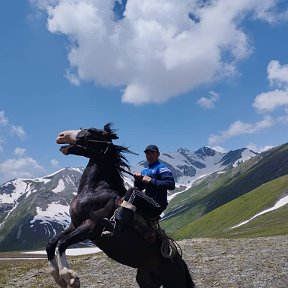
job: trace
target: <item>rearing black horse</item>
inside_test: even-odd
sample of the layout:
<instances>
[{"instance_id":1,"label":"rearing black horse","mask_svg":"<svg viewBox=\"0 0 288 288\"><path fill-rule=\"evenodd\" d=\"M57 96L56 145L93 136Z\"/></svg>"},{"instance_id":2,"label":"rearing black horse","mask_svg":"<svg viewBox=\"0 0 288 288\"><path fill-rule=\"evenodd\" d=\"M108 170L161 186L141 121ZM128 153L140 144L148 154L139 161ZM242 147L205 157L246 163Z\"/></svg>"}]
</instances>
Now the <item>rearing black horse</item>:
<instances>
[{"instance_id":1,"label":"rearing black horse","mask_svg":"<svg viewBox=\"0 0 288 288\"><path fill-rule=\"evenodd\" d=\"M122 175L123 171L129 169L128 162L122 153L131 152L125 147L112 144L112 139L118 139L109 122L102 130L93 128L60 132L56 140L57 144L69 144L60 148L61 152L66 155L71 154L83 156L89 158L88 164L82 175L77 194L70 206L71 224L61 233L53 237L49 242L46 249L51 273L57 283L62 287L80 287L80 281L76 273L70 269L65 254L67 247L71 245L88 239L92 241L111 258L123 264L137 268L136 280L141 288L157 288L161 285L165 288L190 288L195 287L186 264L179 253L172 259L168 259L162 256L159 241L152 243L146 240L137 230L130 226L123 228L117 237L110 237L100 236L103 230L102 219L111 217L118 206L119 202L126 192Z\"/></svg>"}]
</instances>

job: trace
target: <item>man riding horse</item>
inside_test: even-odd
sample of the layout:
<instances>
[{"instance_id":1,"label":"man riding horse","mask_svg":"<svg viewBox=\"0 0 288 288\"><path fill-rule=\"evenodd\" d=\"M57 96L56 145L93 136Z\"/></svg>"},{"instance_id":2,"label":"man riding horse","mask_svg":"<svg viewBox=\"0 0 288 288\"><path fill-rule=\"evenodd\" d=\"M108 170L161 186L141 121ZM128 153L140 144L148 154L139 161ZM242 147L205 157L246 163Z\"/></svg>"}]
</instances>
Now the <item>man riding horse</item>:
<instances>
[{"instance_id":1,"label":"man riding horse","mask_svg":"<svg viewBox=\"0 0 288 288\"><path fill-rule=\"evenodd\" d=\"M175 182L172 173L168 167L159 161L160 152L156 145L148 145L144 151L149 166L145 168L139 173L134 174L135 181L134 185L135 187L128 189L119 208L115 217L115 222L113 223L106 221L109 219L106 219L104 225L107 230L102 234L107 235L114 235L118 233L123 225L129 225L133 224L134 214L137 208L149 218L159 218L160 214L165 210L168 204L167 197L167 190L175 190ZM145 190L145 192L141 191Z\"/></svg>"},{"instance_id":2,"label":"man riding horse","mask_svg":"<svg viewBox=\"0 0 288 288\"><path fill-rule=\"evenodd\" d=\"M168 255L166 249L162 250L162 247L167 248L167 242L158 238L153 241L148 240L132 225L125 226L116 237L103 237L103 218L110 219L119 205L120 199L125 199L118 212L119 223L130 213L131 220L136 206L137 214L143 210L151 216L159 215L167 206L167 189L174 189L174 181L170 169L158 163L159 151L157 147L149 145L145 150L149 167L143 170L141 176L136 174L135 185L140 188L129 189L129 194L124 184L123 172L129 173L129 165L123 153L131 153L127 147L116 145L112 141L119 138L111 128L111 123L107 123L103 129L92 128L77 130L62 131L57 137L56 142L63 145L59 150L65 155L76 155L85 157L89 159L86 167L81 177L77 193L71 203L69 209L71 221L68 227L60 233L53 236L49 241L46 248L49 267L49 271L58 285L62 288L72 287L80 288L80 280L76 272L70 268L65 252L69 246L88 240L92 241L108 256L118 262L137 269L136 280L140 288L176 288L191 288L195 287L188 268L179 250L173 249L174 253ZM141 192L137 189L145 189L146 193Z\"/></svg>"}]
</instances>

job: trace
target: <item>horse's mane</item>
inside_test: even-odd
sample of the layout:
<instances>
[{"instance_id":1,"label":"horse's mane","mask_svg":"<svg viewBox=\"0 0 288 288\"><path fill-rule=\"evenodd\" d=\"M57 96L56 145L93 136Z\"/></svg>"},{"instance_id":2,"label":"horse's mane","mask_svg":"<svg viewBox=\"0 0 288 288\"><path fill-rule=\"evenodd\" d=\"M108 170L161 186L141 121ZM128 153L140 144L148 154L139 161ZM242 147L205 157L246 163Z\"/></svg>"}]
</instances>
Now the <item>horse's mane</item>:
<instances>
[{"instance_id":1,"label":"horse's mane","mask_svg":"<svg viewBox=\"0 0 288 288\"><path fill-rule=\"evenodd\" d=\"M137 153L130 151L128 147L117 145L113 144L111 148L113 148L113 151L115 154L114 158L115 162L114 164L117 169L117 170L122 177L125 170L129 172L130 172L130 166L127 159L123 154L124 153L128 153L136 155L138 155ZM113 124L114 125L111 121L104 126L104 131L108 133L111 140L114 139L118 139L118 137L116 133L117 130L112 128Z\"/></svg>"},{"instance_id":2,"label":"horse's mane","mask_svg":"<svg viewBox=\"0 0 288 288\"><path fill-rule=\"evenodd\" d=\"M123 153L130 153L135 154L135 153L131 151L126 147L112 144L109 148L107 152L111 161L111 162L108 164L113 166L115 173L115 175L113 180L120 195L122 197L126 194L126 189L124 183L124 177L123 173L127 172L129 175L130 171L130 166L127 159ZM120 186L122 188L119 190Z\"/></svg>"}]
</instances>

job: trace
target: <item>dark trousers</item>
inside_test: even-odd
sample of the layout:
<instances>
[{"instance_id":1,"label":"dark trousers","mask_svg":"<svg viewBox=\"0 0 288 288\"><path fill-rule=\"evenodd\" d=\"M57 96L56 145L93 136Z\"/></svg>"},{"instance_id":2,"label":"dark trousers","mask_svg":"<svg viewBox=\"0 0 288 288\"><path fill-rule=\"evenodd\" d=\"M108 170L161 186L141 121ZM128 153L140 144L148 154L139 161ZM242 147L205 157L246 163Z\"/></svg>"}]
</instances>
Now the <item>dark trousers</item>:
<instances>
[{"instance_id":1,"label":"dark trousers","mask_svg":"<svg viewBox=\"0 0 288 288\"><path fill-rule=\"evenodd\" d=\"M160 215L165 209L165 208L161 206L152 198L148 196L143 192L139 190L136 188L129 188L124 197L124 200L130 203L140 210L146 215L150 217L155 217Z\"/></svg>"}]
</instances>

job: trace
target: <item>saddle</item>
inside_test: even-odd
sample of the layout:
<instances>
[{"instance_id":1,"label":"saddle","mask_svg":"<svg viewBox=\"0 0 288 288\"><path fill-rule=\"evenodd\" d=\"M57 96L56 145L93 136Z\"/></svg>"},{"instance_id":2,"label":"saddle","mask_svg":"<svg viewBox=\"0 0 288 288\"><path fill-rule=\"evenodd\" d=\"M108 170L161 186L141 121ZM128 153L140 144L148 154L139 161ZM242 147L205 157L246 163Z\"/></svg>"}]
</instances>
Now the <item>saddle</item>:
<instances>
[{"instance_id":1,"label":"saddle","mask_svg":"<svg viewBox=\"0 0 288 288\"><path fill-rule=\"evenodd\" d=\"M160 216L154 217L148 217L142 213L137 211L134 216L134 225L133 225L136 231L140 233L148 242L152 244L152 243L156 242L156 240L160 238L159 236L161 235L160 230L162 230L160 226L159 221L161 219Z\"/></svg>"},{"instance_id":2,"label":"saddle","mask_svg":"<svg viewBox=\"0 0 288 288\"><path fill-rule=\"evenodd\" d=\"M162 256L168 259L173 259L178 253L182 256L182 252L180 246L172 239L167 235L165 231L160 227L159 220L162 218L159 216L152 218L153 217L148 217L141 212L137 211L134 217L134 227L136 231L138 231L151 245L157 241L161 244L161 252Z\"/></svg>"},{"instance_id":3,"label":"saddle","mask_svg":"<svg viewBox=\"0 0 288 288\"><path fill-rule=\"evenodd\" d=\"M182 255L181 247L176 243L173 239L169 238L165 231L161 228L159 222L161 216L153 217L148 217L142 213L138 209L135 214L131 224L137 232L143 236L143 237L148 243L153 244L159 241L161 248L161 253L164 258L172 259L178 254ZM115 227L116 223L115 216L117 213L118 207L114 213L110 220L106 218L103 219L102 223L104 227L100 240L103 237L112 237L114 233L109 232Z\"/></svg>"}]
</instances>

